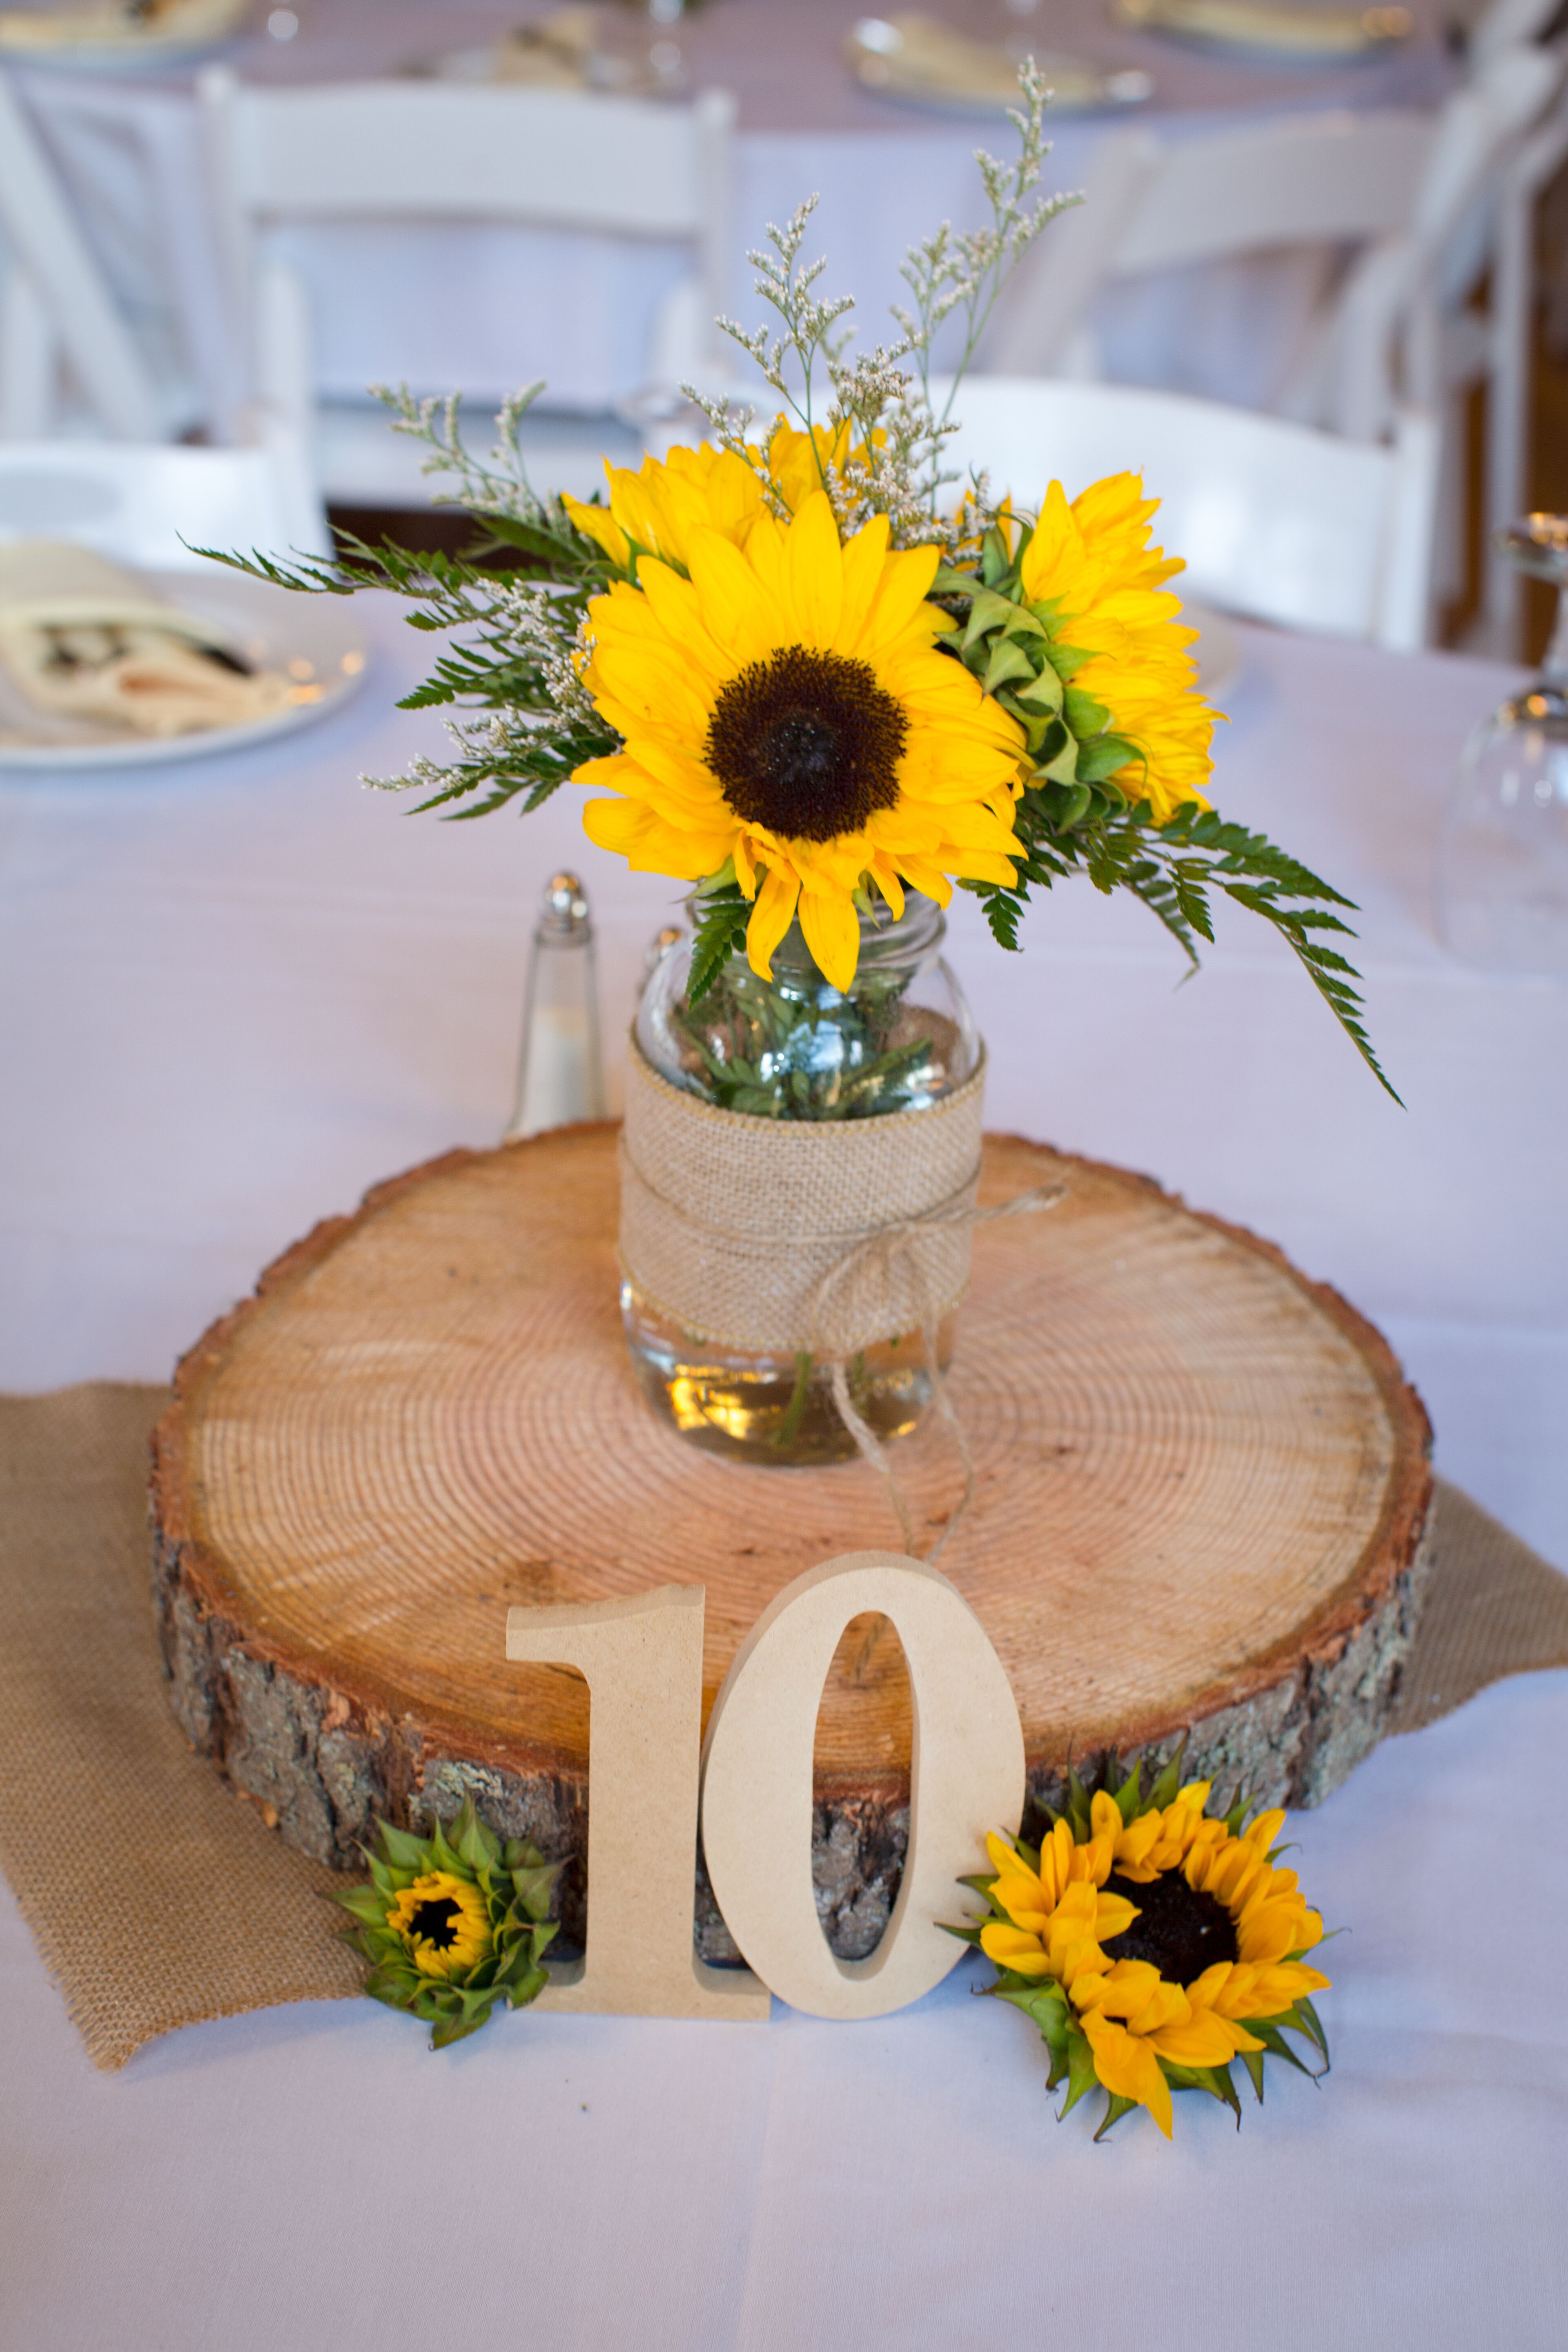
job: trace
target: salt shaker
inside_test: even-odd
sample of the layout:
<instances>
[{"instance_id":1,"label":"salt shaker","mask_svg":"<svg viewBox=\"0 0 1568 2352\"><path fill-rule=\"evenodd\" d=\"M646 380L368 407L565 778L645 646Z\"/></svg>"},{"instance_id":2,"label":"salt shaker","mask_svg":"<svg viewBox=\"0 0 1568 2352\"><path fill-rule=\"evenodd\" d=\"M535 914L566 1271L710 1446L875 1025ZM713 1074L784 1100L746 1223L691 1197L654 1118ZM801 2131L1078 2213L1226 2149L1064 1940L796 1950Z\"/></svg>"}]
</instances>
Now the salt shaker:
<instances>
[{"instance_id":1,"label":"salt shaker","mask_svg":"<svg viewBox=\"0 0 1568 2352\"><path fill-rule=\"evenodd\" d=\"M533 938L514 1109L503 1140L520 1139L562 1125L605 1117L605 1090L597 1007L594 935L587 899L580 878L567 871L553 874L546 887Z\"/></svg>"}]
</instances>

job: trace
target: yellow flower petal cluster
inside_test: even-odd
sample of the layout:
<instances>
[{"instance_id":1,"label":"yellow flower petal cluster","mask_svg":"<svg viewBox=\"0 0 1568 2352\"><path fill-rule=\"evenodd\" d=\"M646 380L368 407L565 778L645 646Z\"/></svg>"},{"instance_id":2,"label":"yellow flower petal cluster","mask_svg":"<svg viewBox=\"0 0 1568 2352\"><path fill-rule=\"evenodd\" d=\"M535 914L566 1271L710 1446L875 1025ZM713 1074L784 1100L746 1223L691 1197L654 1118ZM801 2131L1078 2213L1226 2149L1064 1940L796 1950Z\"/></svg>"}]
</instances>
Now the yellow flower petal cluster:
<instances>
[{"instance_id":1,"label":"yellow flower petal cluster","mask_svg":"<svg viewBox=\"0 0 1568 2352\"><path fill-rule=\"evenodd\" d=\"M742 544L764 502L756 472L735 453L704 444L698 447L675 447L663 463L648 457L637 471L605 465L610 494L607 509L564 496L562 502L578 528L600 545L618 570L630 574L637 550L687 569L689 546L698 531L716 531L736 544Z\"/></svg>"},{"instance_id":2,"label":"yellow flower petal cluster","mask_svg":"<svg viewBox=\"0 0 1568 2352\"><path fill-rule=\"evenodd\" d=\"M403 1937L416 1969L425 1976L446 1979L467 1970L487 1957L494 1942L484 1898L478 1886L446 1871L422 1874L400 1893L386 1916L386 1926Z\"/></svg>"},{"instance_id":3,"label":"yellow flower petal cluster","mask_svg":"<svg viewBox=\"0 0 1568 2352\"><path fill-rule=\"evenodd\" d=\"M1146 2106L1168 2137L1173 2128L1171 2091L1158 2061L1198 2068L1226 2064L1237 2053L1263 2048L1246 2022L1279 2017L1299 1998L1328 1986L1326 1976L1291 1956L1312 1948L1322 1937L1321 1917L1304 1904L1294 1872L1271 1866L1267 1856L1286 1818L1279 1810L1263 1813L1239 1837L1205 1811L1212 1784L1199 1780L1182 1788L1173 1802L1123 1822L1116 1801L1101 1790L1091 1801L1089 1838L1079 1844L1066 1822L1058 1822L1041 1850L1038 1870L997 1836L987 1841L997 1876L989 1892L1007 1918L985 1923L981 1948L1000 1968L1059 1982L1093 2053L1096 2074L1108 2091ZM1211 1895L1230 1915L1238 1958L1216 1962L1186 1985L1172 1983L1146 1960L1110 1958L1102 1946L1126 1931L1141 1913L1130 1898L1104 1891L1109 1878L1146 1885L1178 1871L1194 1894Z\"/></svg>"},{"instance_id":4,"label":"yellow flower petal cluster","mask_svg":"<svg viewBox=\"0 0 1568 2352\"><path fill-rule=\"evenodd\" d=\"M1141 478L1122 473L1092 485L1069 505L1059 482L1053 482L1021 561L1024 601L1057 606L1052 630L1059 643L1089 655L1071 682L1110 709L1112 732L1135 743L1142 757L1113 778L1132 801L1148 798L1156 822L1163 823L1184 803L1208 807L1203 789L1212 770L1210 748L1215 715L1196 688L1196 667L1188 651L1198 632L1179 625L1180 600L1163 587L1184 565L1147 543L1157 501L1143 499Z\"/></svg>"},{"instance_id":5,"label":"yellow flower petal cluster","mask_svg":"<svg viewBox=\"0 0 1568 2352\"><path fill-rule=\"evenodd\" d=\"M589 605L585 684L625 749L579 768L574 781L616 794L587 803L584 826L597 845L624 854L634 868L698 880L732 863L752 910L746 944L753 970L770 978L772 955L796 914L812 957L835 988L851 985L860 950L855 893L868 877L897 915L907 886L946 904L952 877L1010 883L1021 851L1013 826L1023 731L963 667L934 648L949 622L927 599L939 559L935 547L894 552L883 516L842 544L827 497L811 490L787 525L759 506L745 526L670 520L689 488L717 504L718 458L700 479L689 468L644 488L651 520L684 568L643 554L635 584L618 581Z\"/></svg>"},{"instance_id":6,"label":"yellow flower petal cluster","mask_svg":"<svg viewBox=\"0 0 1568 2352\"><path fill-rule=\"evenodd\" d=\"M562 502L576 526L602 548L617 569L630 576L637 553L653 554L685 572L694 533L710 529L742 547L757 515L764 509L762 451L749 446L749 463L734 452L705 444L696 447L676 446L662 462L649 456L637 471L605 464L609 490L607 508L564 496ZM823 467L831 463L842 467L858 450L846 425L833 435L819 425L809 436L780 420L769 439L766 469L792 514L823 488Z\"/></svg>"},{"instance_id":7,"label":"yellow flower petal cluster","mask_svg":"<svg viewBox=\"0 0 1568 2352\"><path fill-rule=\"evenodd\" d=\"M867 445L854 442L851 426L842 423L835 432L816 425L809 434L797 431L780 419L768 443L767 470L792 514L799 512L808 498L823 489L826 471L831 466L842 473L853 460L864 459ZM872 436L877 445L885 442L886 436L879 428Z\"/></svg>"}]
</instances>

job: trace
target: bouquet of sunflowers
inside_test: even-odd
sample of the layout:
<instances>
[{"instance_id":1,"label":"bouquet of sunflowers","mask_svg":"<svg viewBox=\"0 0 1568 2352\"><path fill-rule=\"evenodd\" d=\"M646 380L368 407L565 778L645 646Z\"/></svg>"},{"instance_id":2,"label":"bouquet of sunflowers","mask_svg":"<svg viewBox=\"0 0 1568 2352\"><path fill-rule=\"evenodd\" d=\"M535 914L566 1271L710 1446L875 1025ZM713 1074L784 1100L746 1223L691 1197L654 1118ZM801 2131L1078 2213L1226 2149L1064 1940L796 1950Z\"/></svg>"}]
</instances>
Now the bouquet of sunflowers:
<instances>
[{"instance_id":1,"label":"bouquet of sunflowers","mask_svg":"<svg viewBox=\"0 0 1568 2352\"><path fill-rule=\"evenodd\" d=\"M792 923L826 982L843 991L854 981L865 917L899 916L908 890L946 905L955 883L982 898L994 936L1011 950L1029 896L1077 874L1142 898L1195 961L1216 890L1275 925L1375 1072L1350 964L1335 946L1349 901L1259 835L1220 818L1205 798L1212 726L1170 581L1182 564L1149 543L1154 507L1131 474L1095 483L1070 503L1053 481L1037 515L942 469L953 397L1006 273L1066 199L1033 198L1043 162L1043 87L1031 64L1022 73L1016 161L977 154L992 218L971 236L942 227L905 259L911 299L894 344L855 358L839 323L851 303L817 297L823 261L802 261L809 203L752 258L777 332L723 322L782 403L773 423L689 391L707 420L703 441L610 475L607 503L538 492L526 478L517 436L538 384L504 407L488 465L463 447L457 404L384 394L477 527L462 558L347 541L340 566L226 558L290 587L341 594L376 585L409 598L413 626L458 633L406 707L458 706L452 756L395 781L452 816L537 807L567 781L590 788L584 824L598 845L693 887L697 928L686 1001L696 1005L739 950L762 981ZM931 371L932 339L955 312L964 331L959 366L939 411Z\"/></svg>"}]
</instances>

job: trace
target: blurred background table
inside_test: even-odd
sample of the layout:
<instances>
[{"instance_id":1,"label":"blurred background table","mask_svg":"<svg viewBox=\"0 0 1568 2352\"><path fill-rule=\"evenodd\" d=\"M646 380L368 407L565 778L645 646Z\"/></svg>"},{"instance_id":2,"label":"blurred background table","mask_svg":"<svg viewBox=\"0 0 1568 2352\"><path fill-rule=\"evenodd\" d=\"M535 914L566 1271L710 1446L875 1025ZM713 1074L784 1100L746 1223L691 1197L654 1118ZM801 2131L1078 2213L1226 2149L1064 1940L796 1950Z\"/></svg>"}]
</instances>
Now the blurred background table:
<instances>
[{"instance_id":1,"label":"blurred background table","mask_svg":"<svg viewBox=\"0 0 1568 2352\"><path fill-rule=\"evenodd\" d=\"M410 2024L363 2002L283 2010L184 2032L110 2077L93 2075L7 1894L0 1888L5 2341L40 2352L102 2340L122 2352L256 2352L281 2343L419 2352L450 2328L518 2325L558 2347L796 2352L809 2343L912 2352L1052 2328L1099 2352L1139 2336L1184 2347L1383 2346L1554 2345L1565 2286L1557 2208L1568 2150L1568 2053L1555 1990L1568 1909L1550 1756L1568 1735L1568 1674L1503 1684L1432 1729L1388 1743L1295 1832L1312 1899L1355 1932L1332 1947L1331 2084L1278 2074L1239 2142L1220 2109L1180 2102L1175 2149L1131 2124L1097 2151L1076 2119L1056 2127L1029 2027L967 1999L973 1964L911 2011L848 2030L776 2011L772 2028L523 2017L438 2060ZM510 1101L531 916L545 875L564 858L586 873L599 923L605 1032L614 1058L669 888L585 849L572 791L533 820L442 827L356 785L439 740L434 719L389 710L428 652L389 608L367 604L376 662L362 698L290 744L121 775L0 782L0 1385L28 1390L94 1376L153 1380L280 1247L378 1178L455 1143L494 1140ZM1428 901L1435 824L1459 738L1507 682L1499 668L1247 631L1216 783L1227 812L1263 825L1357 897L1372 1030L1409 1108L1383 1097L1277 943L1238 915L1194 982L1143 910L1070 887L1031 914L1021 957L998 952L960 898L951 943L993 1053L989 1122L1131 1164L1274 1239L1384 1326L1434 1412L1439 1465L1552 1558L1568 1555L1568 1261L1557 1237L1568 1171L1568 987L1471 974L1439 955Z\"/></svg>"},{"instance_id":2,"label":"blurred background table","mask_svg":"<svg viewBox=\"0 0 1568 2352\"><path fill-rule=\"evenodd\" d=\"M505 226L339 224L284 231L282 247L310 289L322 387L332 397L358 397L371 382L406 380L424 392L459 386L482 406L543 375L553 402L596 411L642 388L650 320L681 271L679 251L609 247L585 260L582 236ZM908 296L898 272L908 242L947 219L969 228L984 217L973 148L1009 152L1014 134L999 116L931 113L861 89L841 55L856 11L847 0L719 0L678 24L688 87L728 89L740 103L730 242L731 308L751 324L759 314L745 256L808 194L821 194L811 249L829 254L828 291L854 290L863 341L887 339L887 305ZM230 417L239 398L219 272L206 235L196 122L189 99L173 83L76 76L39 68L19 77L111 275L190 383L192 404L208 417ZM1149 106L1055 118L1045 188L1079 188L1107 131L1135 119L1168 138L1308 112L1435 106L1460 79L1434 7L1419 6L1411 40L1340 67L1270 64L1205 51L1116 26L1102 0L1056 0L1039 21L1042 41L1095 62L1147 70L1154 84ZM1111 373L1249 404L1266 403L1321 269L1274 257L1114 295L1104 322ZM507 0L439 9L355 0L300 0L298 34L281 44L260 31L229 47L226 59L247 81L300 86L374 79L479 47L546 11Z\"/></svg>"}]
</instances>

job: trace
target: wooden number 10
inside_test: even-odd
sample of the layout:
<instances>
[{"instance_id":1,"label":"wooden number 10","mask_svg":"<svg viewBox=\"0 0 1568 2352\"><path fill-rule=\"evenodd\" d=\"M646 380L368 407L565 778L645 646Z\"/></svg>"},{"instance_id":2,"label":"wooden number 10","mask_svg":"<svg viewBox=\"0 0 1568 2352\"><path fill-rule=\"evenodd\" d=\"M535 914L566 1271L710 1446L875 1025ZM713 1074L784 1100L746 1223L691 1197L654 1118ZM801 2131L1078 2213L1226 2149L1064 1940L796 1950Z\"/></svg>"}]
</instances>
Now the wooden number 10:
<instances>
[{"instance_id":1,"label":"wooden number 10","mask_svg":"<svg viewBox=\"0 0 1568 2352\"><path fill-rule=\"evenodd\" d=\"M1025 1795L1025 1753L1017 1710L1002 1665L973 1610L938 1570L902 1556L870 1551L838 1558L796 1578L764 1612L737 1654L714 1705L701 1759L700 1808L704 1853L716 1899L749 1969L708 1969L692 1956L703 1588L666 1586L625 1601L508 1612L508 1658L576 1666L590 1689L589 1927L586 1958L574 1970L557 1970L540 2007L740 2019L766 2015L768 1990L806 2012L842 2019L881 2015L921 1997L948 1973L963 1948L934 1924L953 1910L956 1879L981 1864L986 1830L1017 1826ZM877 1610L897 1627L910 1670L914 1721L909 1843L898 1902L877 1951L864 1961L840 1962L829 1950L816 1912L811 1873L813 1752L817 1715L830 1659L849 1620Z\"/></svg>"}]
</instances>

